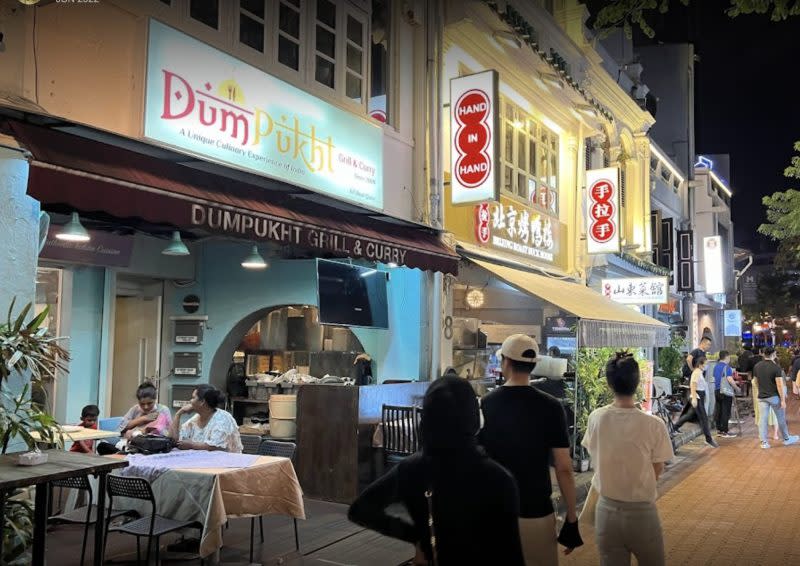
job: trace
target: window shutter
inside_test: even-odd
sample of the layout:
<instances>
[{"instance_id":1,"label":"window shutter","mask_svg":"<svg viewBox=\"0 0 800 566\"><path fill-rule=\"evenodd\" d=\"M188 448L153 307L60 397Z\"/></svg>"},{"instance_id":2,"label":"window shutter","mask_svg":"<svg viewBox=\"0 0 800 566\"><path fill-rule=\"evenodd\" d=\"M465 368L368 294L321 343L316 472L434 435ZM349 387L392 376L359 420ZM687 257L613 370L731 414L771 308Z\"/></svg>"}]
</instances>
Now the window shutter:
<instances>
[{"instance_id":1,"label":"window shutter","mask_svg":"<svg viewBox=\"0 0 800 566\"><path fill-rule=\"evenodd\" d=\"M694 291L693 248L693 230L677 231L678 278L677 285L677 291Z\"/></svg>"},{"instance_id":2,"label":"window shutter","mask_svg":"<svg viewBox=\"0 0 800 566\"><path fill-rule=\"evenodd\" d=\"M672 218L668 218L661 221L661 260L658 264L670 270L669 281L671 285L674 283L674 241L673 243L674 234L673 229L674 227Z\"/></svg>"},{"instance_id":3,"label":"window shutter","mask_svg":"<svg viewBox=\"0 0 800 566\"><path fill-rule=\"evenodd\" d=\"M650 216L650 232L652 248L652 263L656 265L661 265L661 252L662 254L661 236L662 232L661 227L661 210L652 210Z\"/></svg>"}]
</instances>

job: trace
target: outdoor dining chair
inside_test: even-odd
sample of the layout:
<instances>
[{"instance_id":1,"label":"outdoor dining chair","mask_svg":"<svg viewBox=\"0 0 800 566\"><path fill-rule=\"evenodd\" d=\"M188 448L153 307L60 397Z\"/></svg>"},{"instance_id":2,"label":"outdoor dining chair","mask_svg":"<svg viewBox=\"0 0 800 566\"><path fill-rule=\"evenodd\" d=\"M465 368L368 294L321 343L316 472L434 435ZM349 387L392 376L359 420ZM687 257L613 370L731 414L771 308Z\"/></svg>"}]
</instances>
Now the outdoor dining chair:
<instances>
[{"instance_id":1,"label":"outdoor dining chair","mask_svg":"<svg viewBox=\"0 0 800 566\"><path fill-rule=\"evenodd\" d=\"M84 529L80 564L83 566L89 529L89 527L97 521L97 507L94 503L92 487L87 476L78 476L55 480L50 482L50 490L55 487L71 489L87 494L88 502L87 506L79 507L71 511L58 514L48 518L48 523L59 523L84 524ZM125 515L133 514L133 511L119 510L112 510L109 507L108 514L109 520L118 517Z\"/></svg>"},{"instance_id":2,"label":"outdoor dining chair","mask_svg":"<svg viewBox=\"0 0 800 566\"><path fill-rule=\"evenodd\" d=\"M296 444L291 442L284 442L265 439L261 441L257 453L262 456L267 456L284 457L292 459L296 449ZM251 517L250 534L250 562L253 563L254 545L254 537L255 517ZM297 519L293 517L293 522L296 548L299 552L299 539ZM263 523L263 516L259 515L260 539L262 544L264 542Z\"/></svg>"},{"instance_id":3,"label":"outdoor dining chair","mask_svg":"<svg viewBox=\"0 0 800 566\"><path fill-rule=\"evenodd\" d=\"M137 543L137 566L141 563L140 550L140 538L145 536L148 540L145 563L149 563L153 539L155 538L155 564L158 566L160 558L160 536L185 528L203 528L196 521L178 521L157 515L156 503L150 483L144 478L109 475L107 479L107 487L109 498L109 506L106 533L103 545L107 545L109 532L118 532L135 536ZM123 497L147 501L151 504L151 514L140 518L133 521L112 527L108 527L112 511L114 497Z\"/></svg>"},{"instance_id":4,"label":"outdoor dining chair","mask_svg":"<svg viewBox=\"0 0 800 566\"><path fill-rule=\"evenodd\" d=\"M243 449L243 454L257 454L260 445L262 441L262 437L258 435L246 434L241 434L240 437Z\"/></svg>"},{"instance_id":5,"label":"outdoor dining chair","mask_svg":"<svg viewBox=\"0 0 800 566\"><path fill-rule=\"evenodd\" d=\"M382 415L381 422L383 442L384 467L398 462L417 451L419 447L419 426L421 411L418 407L404 406L382 405Z\"/></svg>"}]
</instances>

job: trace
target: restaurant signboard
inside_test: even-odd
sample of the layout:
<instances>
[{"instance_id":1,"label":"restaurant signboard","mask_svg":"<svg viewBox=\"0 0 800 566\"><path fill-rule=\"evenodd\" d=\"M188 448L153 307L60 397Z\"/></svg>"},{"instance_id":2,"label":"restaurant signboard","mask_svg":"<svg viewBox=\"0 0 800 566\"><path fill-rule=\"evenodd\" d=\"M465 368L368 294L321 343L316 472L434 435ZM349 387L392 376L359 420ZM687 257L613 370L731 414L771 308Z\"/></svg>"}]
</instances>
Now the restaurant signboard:
<instances>
[{"instance_id":1,"label":"restaurant signboard","mask_svg":"<svg viewBox=\"0 0 800 566\"><path fill-rule=\"evenodd\" d=\"M560 225L557 219L535 209L507 199L503 199L499 202L486 202L475 206L475 237L477 243L550 263L555 262L559 249L559 231Z\"/></svg>"},{"instance_id":2,"label":"restaurant signboard","mask_svg":"<svg viewBox=\"0 0 800 566\"><path fill-rule=\"evenodd\" d=\"M498 77L496 71L490 70L452 79L450 85L450 99L451 119L450 124L451 150L451 198L453 204L468 204L497 199L499 184L499 175L497 170L499 146L498 141Z\"/></svg>"},{"instance_id":3,"label":"restaurant signboard","mask_svg":"<svg viewBox=\"0 0 800 566\"><path fill-rule=\"evenodd\" d=\"M47 260L108 267L128 267L130 263L134 241L133 236L122 236L105 231L89 230L90 240L85 242L60 240L55 235L63 228L59 226L51 226L48 231L47 238L40 254L41 258Z\"/></svg>"},{"instance_id":4,"label":"restaurant signboard","mask_svg":"<svg viewBox=\"0 0 800 566\"><path fill-rule=\"evenodd\" d=\"M383 209L383 134L379 124L338 108L258 69L152 19L149 34L144 134L149 139L234 167L312 190L336 198L379 210Z\"/></svg>"},{"instance_id":5,"label":"restaurant signboard","mask_svg":"<svg viewBox=\"0 0 800 566\"><path fill-rule=\"evenodd\" d=\"M669 286L667 277L635 277L627 278L602 279L601 284L602 295L616 302L629 305L662 304L669 303Z\"/></svg>"},{"instance_id":6,"label":"restaurant signboard","mask_svg":"<svg viewBox=\"0 0 800 566\"><path fill-rule=\"evenodd\" d=\"M589 254L610 253L620 252L619 176L619 169L612 167L586 171L587 212L587 245Z\"/></svg>"}]
</instances>

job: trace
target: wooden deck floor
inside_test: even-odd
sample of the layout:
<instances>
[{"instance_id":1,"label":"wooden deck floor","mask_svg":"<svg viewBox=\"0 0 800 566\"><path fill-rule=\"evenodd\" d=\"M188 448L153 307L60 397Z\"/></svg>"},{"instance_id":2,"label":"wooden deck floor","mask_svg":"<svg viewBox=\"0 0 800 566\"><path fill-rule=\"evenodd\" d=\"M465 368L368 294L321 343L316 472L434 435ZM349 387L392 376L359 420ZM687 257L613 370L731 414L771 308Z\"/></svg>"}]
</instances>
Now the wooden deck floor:
<instances>
[{"instance_id":1,"label":"wooden deck floor","mask_svg":"<svg viewBox=\"0 0 800 566\"><path fill-rule=\"evenodd\" d=\"M348 521L346 516L347 506L338 504L306 499L306 521L298 521L300 545L300 553L295 550L293 523L290 519L280 516L264 516L264 544L260 543L256 524L255 564L297 566L398 566L413 558L413 547L406 543L387 538L362 528ZM82 527L74 525L58 525L48 532L48 563L63 566L79 566ZM249 520L232 520L224 535L225 545L220 556L222 564L249 565ZM106 559L120 565L135 564L135 538L112 533L109 538ZM200 561L187 556L162 552L162 564L196 564ZM92 553L90 539L86 563L90 563ZM162 547L176 539L165 537L162 541Z\"/></svg>"}]
</instances>

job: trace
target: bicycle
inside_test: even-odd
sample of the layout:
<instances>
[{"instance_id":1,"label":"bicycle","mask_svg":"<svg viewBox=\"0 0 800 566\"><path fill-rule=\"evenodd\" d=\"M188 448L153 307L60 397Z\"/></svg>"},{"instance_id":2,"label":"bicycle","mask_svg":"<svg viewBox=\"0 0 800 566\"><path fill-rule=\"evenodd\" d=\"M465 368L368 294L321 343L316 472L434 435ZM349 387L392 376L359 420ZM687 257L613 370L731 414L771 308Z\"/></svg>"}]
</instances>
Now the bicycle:
<instances>
[{"instance_id":1,"label":"bicycle","mask_svg":"<svg viewBox=\"0 0 800 566\"><path fill-rule=\"evenodd\" d=\"M658 396L652 398L652 414L662 419L667 427L668 432L671 438L677 434L672 418L672 414L681 412L683 407L680 401L680 395L667 395L663 393Z\"/></svg>"}]
</instances>

